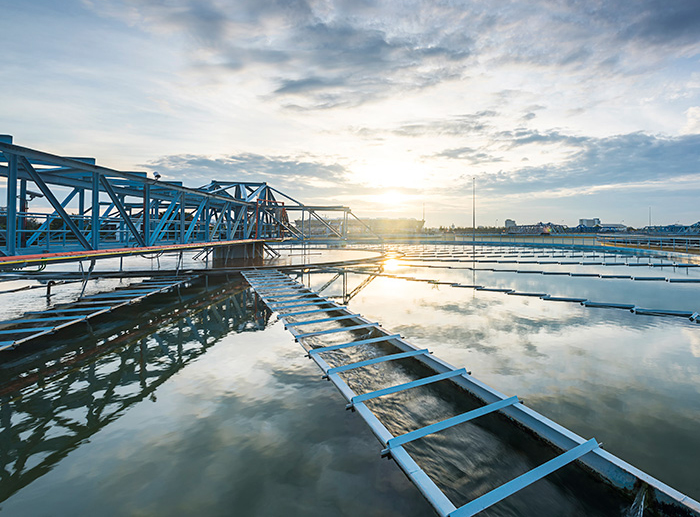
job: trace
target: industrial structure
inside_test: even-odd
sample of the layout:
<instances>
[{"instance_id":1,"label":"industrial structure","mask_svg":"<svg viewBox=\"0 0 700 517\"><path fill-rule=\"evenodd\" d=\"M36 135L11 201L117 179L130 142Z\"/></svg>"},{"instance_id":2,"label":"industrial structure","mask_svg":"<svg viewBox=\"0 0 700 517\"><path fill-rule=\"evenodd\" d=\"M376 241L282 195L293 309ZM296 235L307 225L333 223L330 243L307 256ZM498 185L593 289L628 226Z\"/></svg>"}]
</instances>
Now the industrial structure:
<instances>
[{"instance_id":1,"label":"industrial structure","mask_svg":"<svg viewBox=\"0 0 700 517\"><path fill-rule=\"evenodd\" d=\"M303 241L312 238L313 229L321 227L333 238L345 238L349 219L363 225L346 206L307 206L265 183L214 181L198 188L190 188L177 181L161 181L158 172L150 178L146 172L125 172L97 165L94 158L63 157L13 144L11 135L1 135L0 140L0 176L6 178L6 205L0 211L0 255L6 257L25 256L61 258L66 260L103 255L95 252L111 251L113 255L126 255L149 250L174 250L226 245L246 255L251 245L259 255L264 242L289 239ZM344 224L330 225L319 213L340 213ZM49 212L29 208L29 203L39 197ZM296 218L297 224L289 223Z\"/></svg>"}]
</instances>

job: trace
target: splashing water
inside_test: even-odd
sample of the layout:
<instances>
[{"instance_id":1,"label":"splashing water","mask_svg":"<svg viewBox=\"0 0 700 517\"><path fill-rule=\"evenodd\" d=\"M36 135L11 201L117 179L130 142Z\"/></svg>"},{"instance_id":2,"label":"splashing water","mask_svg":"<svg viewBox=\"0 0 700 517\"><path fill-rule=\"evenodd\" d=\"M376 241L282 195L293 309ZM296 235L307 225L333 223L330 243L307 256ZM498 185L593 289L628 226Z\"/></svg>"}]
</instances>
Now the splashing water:
<instances>
[{"instance_id":1,"label":"splashing water","mask_svg":"<svg viewBox=\"0 0 700 517\"><path fill-rule=\"evenodd\" d=\"M646 486L642 486L635 497L633 503L629 509L623 514L623 517L643 517L645 506L645 501L647 489Z\"/></svg>"}]
</instances>

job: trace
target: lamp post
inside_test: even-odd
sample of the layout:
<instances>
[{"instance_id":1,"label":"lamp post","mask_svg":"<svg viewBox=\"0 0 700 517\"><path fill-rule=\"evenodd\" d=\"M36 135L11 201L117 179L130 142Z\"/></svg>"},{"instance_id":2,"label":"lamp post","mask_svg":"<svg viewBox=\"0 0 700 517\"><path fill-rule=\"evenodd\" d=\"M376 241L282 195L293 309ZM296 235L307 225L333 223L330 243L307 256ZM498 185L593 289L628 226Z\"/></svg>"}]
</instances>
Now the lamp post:
<instances>
[{"instance_id":1,"label":"lamp post","mask_svg":"<svg viewBox=\"0 0 700 517\"><path fill-rule=\"evenodd\" d=\"M472 223L473 229L473 254L475 254L475 177L473 177L473 225Z\"/></svg>"}]
</instances>

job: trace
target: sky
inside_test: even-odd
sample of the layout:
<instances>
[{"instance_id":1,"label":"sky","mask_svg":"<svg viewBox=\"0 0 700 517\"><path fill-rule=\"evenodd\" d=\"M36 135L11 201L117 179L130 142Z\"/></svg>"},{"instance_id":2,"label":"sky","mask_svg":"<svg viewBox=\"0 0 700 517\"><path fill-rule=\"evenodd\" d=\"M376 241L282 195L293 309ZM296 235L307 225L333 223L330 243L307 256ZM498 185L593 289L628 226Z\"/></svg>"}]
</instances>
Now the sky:
<instances>
[{"instance_id":1,"label":"sky","mask_svg":"<svg viewBox=\"0 0 700 517\"><path fill-rule=\"evenodd\" d=\"M575 225L581 217L640 227L652 224L693 223L700 220L700 4L697 0L506 0L497 2L470 0L202 0L1 0L0 35L4 58L0 66L0 133L11 134L16 144L62 155L95 157L100 165L125 170L157 171L165 178L196 187L214 180L264 181L307 204L347 205L360 217L425 217L427 226L472 225L472 188L476 190L476 225L502 225L507 217L525 225L542 221Z\"/></svg>"}]
</instances>

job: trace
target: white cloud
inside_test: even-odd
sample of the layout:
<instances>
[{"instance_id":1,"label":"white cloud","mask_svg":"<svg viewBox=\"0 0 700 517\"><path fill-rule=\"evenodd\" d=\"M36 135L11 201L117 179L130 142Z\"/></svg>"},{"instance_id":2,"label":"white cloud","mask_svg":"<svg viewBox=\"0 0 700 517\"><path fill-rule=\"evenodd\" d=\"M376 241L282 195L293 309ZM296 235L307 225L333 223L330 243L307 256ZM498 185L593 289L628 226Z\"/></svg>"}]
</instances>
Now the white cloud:
<instances>
[{"instance_id":1,"label":"white cloud","mask_svg":"<svg viewBox=\"0 0 700 517\"><path fill-rule=\"evenodd\" d=\"M694 330L686 329L682 329L683 336L686 336L690 345L690 351L694 357L700 357L700 334Z\"/></svg>"},{"instance_id":2,"label":"white cloud","mask_svg":"<svg viewBox=\"0 0 700 517\"><path fill-rule=\"evenodd\" d=\"M700 106L694 106L689 108L685 111L686 119L686 123L681 132L683 134L700 134Z\"/></svg>"}]
</instances>

